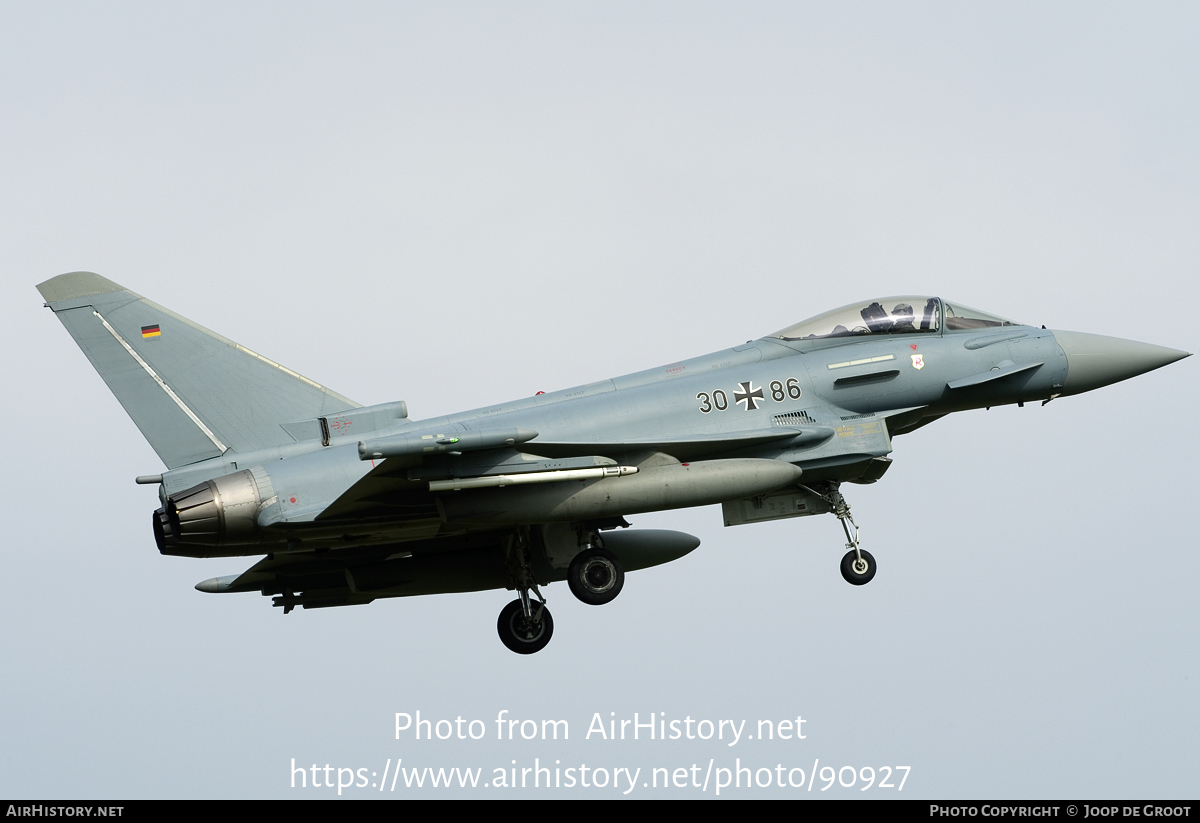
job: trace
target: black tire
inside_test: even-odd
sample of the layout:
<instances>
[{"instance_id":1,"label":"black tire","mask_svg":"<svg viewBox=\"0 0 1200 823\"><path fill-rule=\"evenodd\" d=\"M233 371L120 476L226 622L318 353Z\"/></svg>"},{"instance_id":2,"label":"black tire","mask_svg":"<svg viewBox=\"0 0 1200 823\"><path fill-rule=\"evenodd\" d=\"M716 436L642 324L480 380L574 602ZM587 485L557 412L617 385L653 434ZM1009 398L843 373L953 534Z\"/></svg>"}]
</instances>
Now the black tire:
<instances>
[{"instance_id":1,"label":"black tire","mask_svg":"<svg viewBox=\"0 0 1200 823\"><path fill-rule=\"evenodd\" d=\"M617 597L623 587L624 573L621 563L613 553L601 548L592 548L579 553L572 561L569 568L567 580L572 593L582 602L591 605L602 605L610 602Z\"/></svg>"},{"instance_id":2,"label":"black tire","mask_svg":"<svg viewBox=\"0 0 1200 823\"><path fill-rule=\"evenodd\" d=\"M877 571L876 561L870 553L860 549L861 555L866 564L865 572L856 568L856 552L852 549L841 560L841 573L845 580L853 585L859 586L871 582Z\"/></svg>"},{"instance_id":3,"label":"black tire","mask_svg":"<svg viewBox=\"0 0 1200 823\"><path fill-rule=\"evenodd\" d=\"M548 644L553 634L553 621L549 610L541 605L540 620L537 624L531 625L524 616L520 598L507 605L501 612L498 619L497 628L501 640L508 649L519 654L530 654L538 652ZM533 614L538 615L539 603L533 605Z\"/></svg>"}]
</instances>

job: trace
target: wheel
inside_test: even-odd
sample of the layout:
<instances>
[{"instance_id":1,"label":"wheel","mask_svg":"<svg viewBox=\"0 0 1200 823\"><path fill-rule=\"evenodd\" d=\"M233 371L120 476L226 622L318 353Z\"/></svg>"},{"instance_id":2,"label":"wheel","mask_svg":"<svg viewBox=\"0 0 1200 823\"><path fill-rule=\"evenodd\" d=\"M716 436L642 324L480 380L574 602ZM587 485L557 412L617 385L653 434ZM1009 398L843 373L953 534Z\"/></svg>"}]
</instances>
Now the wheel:
<instances>
[{"instance_id":1,"label":"wheel","mask_svg":"<svg viewBox=\"0 0 1200 823\"><path fill-rule=\"evenodd\" d=\"M849 551L841 560L841 573L845 580L853 585L863 585L871 581L875 575L877 570L876 561L870 553L860 549L862 560L858 561L855 550Z\"/></svg>"},{"instance_id":2,"label":"wheel","mask_svg":"<svg viewBox=\"0 0 1200 823\"><path fill-rule=\"evenodd\" d=\"M569 568L567 580L572 593L581 601L590 605L602 605L610 602L617 597L623 587L624 577L623 569L617 557L606 549L592 548L579 553L572 561Z\"/></svg>"},{"instance_id":3,"label":"wheel","mask_svg":"<svg viewBox=\"0 0 1200 823\"><path fill-rule=\"evenodd\" d=\"M524 617L521 600L517 599L507 605L501 612L498 619L497 627L500 638L504 645L512 651L521 654L530 654L538 652L547 645L553 635L553 621L549 610L542 605L539 622L533 624ZM538 604L533 604L533 614L538 615Z\"/></svg>"}]
</instances>

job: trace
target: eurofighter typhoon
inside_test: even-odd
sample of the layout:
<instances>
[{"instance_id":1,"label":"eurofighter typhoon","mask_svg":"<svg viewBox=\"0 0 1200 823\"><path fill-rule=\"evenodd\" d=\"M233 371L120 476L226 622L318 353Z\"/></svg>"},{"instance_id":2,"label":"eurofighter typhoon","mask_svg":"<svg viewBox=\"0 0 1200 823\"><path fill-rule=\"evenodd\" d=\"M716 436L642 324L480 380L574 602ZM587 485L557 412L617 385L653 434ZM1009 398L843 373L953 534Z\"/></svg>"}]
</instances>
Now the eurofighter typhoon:
<instances>
[{"instance_id":1,"label":"eurofighter typhoon","mask_svg":"<svg viewBox=\"0 0 1200 823\"><path fill-rule=\"evenodd\" d=\"M624 573L672 561L697 548L700 539L680 532L628 528L625 515L721 503L725 526L828 513L840 519L848 541L840 572L852 585L864 585L876 575L876 560L860 543L842 487L878 481L889 468L893 439L956 411L1053 399L1089 391L1173 363L1189 353L1119 338L1036 328L932 296L899 296L860 301L723 351L617 378L433 419L412 420L404 401L365 407L94 273L75 271L39 284L43 298L93 364L167 468L135 482L158 485L161 505L152 515L153 536L161 554L195 557L264 556L245 572L196 584L202 593L260 592L284 610L345 606L391 597L507 588L518 595L498 615L499 638L515 653L536 653L552 639L553 621L540 587L565 579L575 597L593 606L610 602L622 591Z\"/></svg>"}]
</instances>

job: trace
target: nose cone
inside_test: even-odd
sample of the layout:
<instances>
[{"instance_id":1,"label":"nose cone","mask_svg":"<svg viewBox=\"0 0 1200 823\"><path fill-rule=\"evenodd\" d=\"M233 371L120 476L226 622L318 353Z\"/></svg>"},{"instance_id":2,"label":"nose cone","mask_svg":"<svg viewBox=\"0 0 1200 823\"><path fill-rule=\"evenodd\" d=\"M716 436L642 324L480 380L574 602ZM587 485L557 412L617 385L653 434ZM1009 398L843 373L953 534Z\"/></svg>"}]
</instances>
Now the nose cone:
<instances>
[{"instance_id":1,"label":"nose cone","mask_svg":"<svg viewBox=\"0 0 1200 823\"><path fill-rule=\"evenodd\" d=\"M1092 334L1057 330L1052 333L1067 357L1068 370L1062 395L1077 394L1127 379L1167 365L1190 355L1186 352L1125 339Z\"/></svg>"}]
</instances>

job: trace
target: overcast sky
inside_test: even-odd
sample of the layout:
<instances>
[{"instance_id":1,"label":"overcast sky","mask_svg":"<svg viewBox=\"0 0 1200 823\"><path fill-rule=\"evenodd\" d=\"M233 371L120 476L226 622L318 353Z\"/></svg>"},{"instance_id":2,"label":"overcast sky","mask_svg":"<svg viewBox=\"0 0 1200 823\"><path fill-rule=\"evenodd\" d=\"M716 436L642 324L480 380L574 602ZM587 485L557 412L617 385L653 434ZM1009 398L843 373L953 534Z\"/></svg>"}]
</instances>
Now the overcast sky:
<instances>
[{"instance_id":1,"label":"overcast sky","mask_svg":"<svg viewBox=\"0 0 1200 823\"><path fill-rule=\"evenodd\" d=\"M33 287L62 271L93 270L364 404L403 399L418 419L610 377L735 345L847 302L886 294L931 293L1035 325L1110 334L1195 352L1200 244L1200 16L1194 3L204 3L3 3L0 7L0 271L6 295L1 366L9 428L0 510L6 528L0 637L0 795L34 797L330 797L337 789L300 787L291 763L378 772L401 766L483 769L478 789L349 788L352 797L497 796L495 768L604 769L607 788L505 789L507 796L618 797L640 767L631 796L713 797L720 768L834 769L851 787L723 789L722 797L1195 797L1200 772L1195 540L1197 359L1077 398L955 415L896 441L892 470L878 485L845 489L880 571L869 587L848 587L837 571L845 540L832 516L723 529L717 507L632 517L635 526L686 530L704 541L688 558L629 576L620 599L600 609L579 604L560 583L546 589L557 627L548 649L527 658L506 651L494 628L508 591L379 601L369 606L281 613L257 594L202 595L192 585L254 562L160 557L150 531L156 489L131 482L163 467ZM593 717L630 720L745 720L743 740L609 741L586 735ZM483 740L396 740L395 714L487 721ZM567 719L569 741L495 740L499 712L513 719ZM646 788L654 769L695 767L708 788ZM800 717L805 740L759 740L757 721ZM867 769L899 768L910 766L904 788L862 788Z\"/></svg>"}]
</instances>

